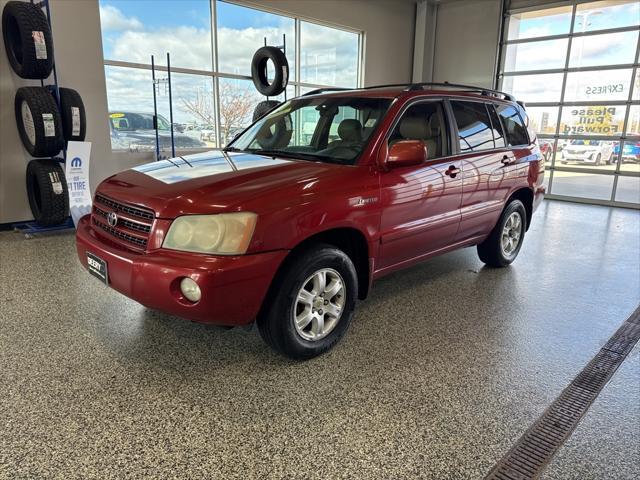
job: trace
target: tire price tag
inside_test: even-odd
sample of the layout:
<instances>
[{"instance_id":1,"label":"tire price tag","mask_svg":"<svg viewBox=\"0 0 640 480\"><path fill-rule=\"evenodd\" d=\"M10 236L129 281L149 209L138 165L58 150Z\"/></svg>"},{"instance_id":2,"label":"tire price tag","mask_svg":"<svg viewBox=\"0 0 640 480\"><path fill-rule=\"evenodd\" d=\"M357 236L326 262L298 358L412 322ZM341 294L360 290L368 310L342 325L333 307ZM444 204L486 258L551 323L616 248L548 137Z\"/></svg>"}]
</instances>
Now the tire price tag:
<instances>
[{"instance_id":1,"label":"tire price tag","mask_svg":"<svg viewBox=\"0 0 640 480\"><path fill-rule=\"evenodd\" d=\"M36 59L41 60L47 60L47 51L45 39L44 35L42 31L32 31L32 37L34 42L36 57Z\"/></svg>"},{"instance_id":2,"label":"tire price tag","mask_svg":"<svg viewBox=\"0 0 640 480\"><path fill-rule=\"evenodd\" d=\"M72 117L72 136L79 136L80 134L80 111L79 107L73 107L72 105L71 109Z\"/></svg>"},{"instance_id":3,"label":"tire price tag","mask_svg":"<svg viewBox=\"0 0 640 480\"><path fill-rule=\"evenodd\" d=\"M50 181L53 189L53 193L57 195L59 195L63 193L63 189L61 181L59 175L55 172L50 172L49 175Z\"/></svg>"},{"instance_id":4,"label":"tire price tag","mask_svg":"<svg viewBox=\"0 0 640 480\"><path fill-rule=\"evenodd\" d=\"M44 127L44 137L55 137L55 126L54 121L53 114L49 113L43 113L42 115Z\"/></svg>"}]
</instances>

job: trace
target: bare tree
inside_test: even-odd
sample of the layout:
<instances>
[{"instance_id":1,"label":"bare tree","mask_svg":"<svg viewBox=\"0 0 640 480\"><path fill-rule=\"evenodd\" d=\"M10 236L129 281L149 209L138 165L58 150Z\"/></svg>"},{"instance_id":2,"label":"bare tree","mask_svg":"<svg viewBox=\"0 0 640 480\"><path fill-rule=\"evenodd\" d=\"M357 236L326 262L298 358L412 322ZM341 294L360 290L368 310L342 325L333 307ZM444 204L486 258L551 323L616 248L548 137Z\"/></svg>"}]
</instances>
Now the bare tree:
<instances>
[{"instance_id":1,"label":"bare tree","mask_svg":"<svg viewBox=\"0 0 640 480\"><path fill-rule=\"evenodd\" d=\"M251 120L251 114L255 106L256 98L250 89L246 87L241 87L229 81L222 81L220 84L220 104L221 130L223 143L229 138L232 128L245 127ZM193 99L182 98L180 99L184 107L197 118L207 125L215 125L215 112L212 93L199 89Z\"/></svg>"}]
</instances>

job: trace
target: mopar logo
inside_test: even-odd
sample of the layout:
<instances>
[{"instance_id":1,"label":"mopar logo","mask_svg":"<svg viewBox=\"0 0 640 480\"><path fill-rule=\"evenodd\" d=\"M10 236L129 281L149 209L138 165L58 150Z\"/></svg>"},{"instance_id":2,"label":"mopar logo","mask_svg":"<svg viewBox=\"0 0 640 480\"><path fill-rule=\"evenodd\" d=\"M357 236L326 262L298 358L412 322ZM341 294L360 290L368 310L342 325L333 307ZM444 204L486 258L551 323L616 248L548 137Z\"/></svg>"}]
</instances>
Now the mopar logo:
<instances>
[{"instance_id":1,"label":"mopar logo","mask_svg":"<svg viewBox=\"0 0 640 480\"><path fill-rule=\"evenodd\" d=\"M71 166L75 168L80 168L82 164L82 162L81 158L77 157L74 157L71 162Z\"/></svg>"},{"instance_id":2,"label":"mopar logo","mask_svg":"<svg viewBox=\"0 0 640 480\"><path fill-rule=\"evenodd\" d=\"M114 227L117 225L118 219L117 214L114 212L110 212L107 216L107 220L108 224L112 227Z\"/></svg>"}]
</instances>

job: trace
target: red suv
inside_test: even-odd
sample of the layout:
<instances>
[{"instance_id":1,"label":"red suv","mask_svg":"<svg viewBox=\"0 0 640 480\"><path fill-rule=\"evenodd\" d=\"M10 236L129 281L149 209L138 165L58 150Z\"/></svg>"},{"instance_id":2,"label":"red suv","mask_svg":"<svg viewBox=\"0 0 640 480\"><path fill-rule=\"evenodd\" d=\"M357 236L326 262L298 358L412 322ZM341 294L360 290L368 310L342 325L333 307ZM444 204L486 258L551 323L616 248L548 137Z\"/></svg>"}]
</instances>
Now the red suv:
<instances>
[{"instance_id":1,"label":"red suv","mask_svg":"<svg viewBox=\"0 0 640 480\"><path fill-rule=\"evenodd\" d=\"M81 262L97 277L122 293L148 307L199 322L236 326L256 322L264 341L283 354L296 359L311 358L328 350L345 334L353 315L357 299L365 299L373 280L436 255L476 244L481 261L493 267L503 267L515 261L533 213L543 198L544 161L523 107L507 94L481 88L447 84L414 84L349 90L329 89L314 91L280 105L250 126L224 149L151 163L114 175L98 185L92 213L82 218L77 231L77 250Z\"/></svg>"}]
</instances>

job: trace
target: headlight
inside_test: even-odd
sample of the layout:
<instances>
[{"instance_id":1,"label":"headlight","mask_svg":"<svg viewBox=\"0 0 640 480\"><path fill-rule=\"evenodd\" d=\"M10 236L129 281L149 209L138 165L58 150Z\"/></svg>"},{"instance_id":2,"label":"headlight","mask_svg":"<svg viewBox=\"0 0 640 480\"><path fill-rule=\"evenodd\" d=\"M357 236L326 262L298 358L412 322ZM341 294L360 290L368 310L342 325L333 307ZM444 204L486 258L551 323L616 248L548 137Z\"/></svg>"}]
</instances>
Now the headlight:
<instances>
[{"instance_id":1,"label":"headlight","mask_svg":"<svg viewBox=\"0 0 640 480\"><path fill-rule=\"evenodd\" d=\"M163 242L163 248L201 253L231 255L244 254L250 243L257 218L257 214L246 212L210 215L197 215L181 216L174 220Z\"/></svg>"}]
</instances>

